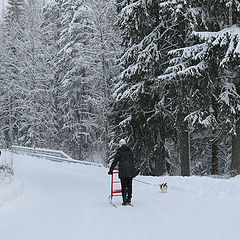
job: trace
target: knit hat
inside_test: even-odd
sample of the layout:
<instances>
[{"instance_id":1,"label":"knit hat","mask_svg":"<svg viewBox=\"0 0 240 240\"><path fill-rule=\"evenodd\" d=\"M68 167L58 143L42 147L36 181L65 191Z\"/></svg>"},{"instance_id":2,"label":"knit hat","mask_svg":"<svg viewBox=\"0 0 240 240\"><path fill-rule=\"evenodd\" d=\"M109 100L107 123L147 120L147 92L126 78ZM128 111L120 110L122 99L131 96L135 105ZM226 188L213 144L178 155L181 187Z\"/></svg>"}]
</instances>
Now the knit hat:
<instances>
[{"instance_id":1,"label":"knit hat","mask_svg":"<svg viewBox=\"0 0 240 240\"><path fill-rule=\"evenodd\" d=\"M119 142L120 147L121 146L126 144L126 143L125 139L121 139Z\"/></svg>"}]
</instances>

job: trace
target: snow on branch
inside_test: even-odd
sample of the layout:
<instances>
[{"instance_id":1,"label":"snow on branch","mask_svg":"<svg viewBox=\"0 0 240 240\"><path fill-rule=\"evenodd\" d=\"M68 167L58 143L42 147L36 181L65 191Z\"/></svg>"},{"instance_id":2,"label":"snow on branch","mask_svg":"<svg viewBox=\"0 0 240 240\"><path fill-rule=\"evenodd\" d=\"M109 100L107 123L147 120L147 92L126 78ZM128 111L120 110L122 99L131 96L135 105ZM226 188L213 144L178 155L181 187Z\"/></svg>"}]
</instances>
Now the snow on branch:
<instances>
[{"instance_id":1,"label":"snow on branch","mask_svg":"<svg viewBox=\"0 0 240 240\"><path fill-rule=\"evenodd\" d=\"M172 54L173 58L170 61L170 66L166 69L165 74L162 75L158 77L159 80L163 80L172 79L181 76L202 76L208 67L208 65L205 59L207 59L208 53L208 45L207 43L203 43L201 44L197 44L193 46L178 49L170 51L169 53L170 57Z\"/></svg>"},{"instance_id":2,"label":"snow on branch","mask_svg":"<svg viewBox=\"0 0 240 240\"><path fill-rule=\"evenodd\" d=\"M139 7L144 9L145 4L145 0L140 0L136 1L136 2L126 6L123 8L120 14L120 19L123 19L124 23L126 20L126 22L133 18L133 19L137 19L138 17L138 11L135 10L139 9ZM134 15L135 17L132 16Z\"/></svg>"},{"instance_id":3,"label":"snow on branch","mask_svg":"<svg viewBox=\"0 0 240 240\"><path fill-rule=\"evenodd\" d=\"M214 47L225 48L226 48L224 56L220 62L220 66L223 66L231 61L234 57L239 57L240 53L240 29L237 25L233 25L233 26L224 29L218 32L194 32L194 35L198 36L199 38Z\"/></svg>"},{"instance_id":4,"label":"snow on branch","mask_svg":"<svg viewBox=\"0 0 240 240\"><path fill-rule=\"evenodd\" d=\"M127 126L127 125L132 119L132 117L130 116L120 122L119 125L119 126L123 127Z\"/></svg>"},{"instance_id":5,"label":"snow on branch","mask_svg":"<svg viewBox=\"0 0 240 240\"><path fill-rule=\"evenodd\" d=\"M224 103L229 107L230 113L234 114L238 114L235 112L240 110L240 105L236 102L239 102L240 101L240 97L237 93L237 91L235 85L232 83L226 82L223 87L220 95L218 101ZM237 103L236 104L233 103L235 102ZM237 107L234 106L237 105Z\"/></svg>"},{"instance_id":6,"label":"snow on branch","mask_svg":"<svg viewBox=\"0 0 240 240\"><path fill-rule=\"evenodd\" d=\"M225 2L227 7L231 8L233 4L234 3L236 7L236 10L239 11L240 11L240 4L239 0L217 0L221 2L219 3L224 2Z\"/></svg>"},{"instance_id":7,"label":"snow on branch","mask_svg":"<svg viewBox=\"0 0 240 240\"><path fill-rule=\"evenodd\" d=\"M207 128L207 127L211 127L215 125L216 125L217 122L215 116L213 114L209 113L207 113L201 110L197 110L189 114L185 119L185 121L190 120L190 121L193 125L198 124L199 124Z\"/></svg>"},{"instance_id":8,"label":"snow on branch","mask_svg":"<svg viewBox=\"0 0 240 240\"><path fill-rule=\"evenodd\" d=\"M161 80L175 78L179 76L201 76L205 71L208 67L208 62L210 59L209 51L215 47L220 49L224 52L222 57L220 59L220 67L224 67L225 65L229 63L236 58L240 56L240 28L236 25L231 26L233 27L226 28L218 32L193 32L193 35L197 36L203 43L183 48L173 50L169 52L169 55L174 57L170 61L170 65L165 72L166 73L158 78Z\"/></svg>"},{"instance_id":9,"label":"snow on branch","mask_svg":"<svg viewBox=\"0 0 240 240\"><path fill-rule=\"evenodd\" d=\"M116 89L114 95L113 95L116 99L116 101L118 101L122 100L126 98L133 98L133 97L138 95L139 93L144 91L144 81L138 82L140 83L135 84L129 88L127 84L123 84L119 86L120 87ZM127 87L126 90L122 90L126 87Z\"/></svg>"},{"instance_id":10,"label":"snow on branch","mask_svg":"<svg viewBox=\"0 0 240 240\"><path fill-rule=\"evenodd\" d=\"M120 76L121 79L126 78L130 78L132 75L139 74L142 72L147 72L151 69L151 65L152 63L160 60L161 56L161 51L158 46L158 42L165 34L165 32L161 33L159 29L160 27L161 26L157 26L151 33L143 38L139 43L135 44L134 44L126 50L120 59L121 65L129 65L129 67L122 72ZM128 64L131 63L133 64Z\"/></svg>"},{"instance_id":11,"label":"snow on branch","mask_svg":"<svg viewBox=\"0 0 240 240\"><path fill-rule=\"evenodd\" d=\"M193 46L178 49L170 51L169 50L169 55L179 55L182 57L174 58L170 61L170 64L175 64L177 60L180 61L183 59L192 59L196 60L203 59L203 58L206 54L208 45L206 44L208 43L200 43L202 44L197 44Z\"/></svg>"}]
</instances>

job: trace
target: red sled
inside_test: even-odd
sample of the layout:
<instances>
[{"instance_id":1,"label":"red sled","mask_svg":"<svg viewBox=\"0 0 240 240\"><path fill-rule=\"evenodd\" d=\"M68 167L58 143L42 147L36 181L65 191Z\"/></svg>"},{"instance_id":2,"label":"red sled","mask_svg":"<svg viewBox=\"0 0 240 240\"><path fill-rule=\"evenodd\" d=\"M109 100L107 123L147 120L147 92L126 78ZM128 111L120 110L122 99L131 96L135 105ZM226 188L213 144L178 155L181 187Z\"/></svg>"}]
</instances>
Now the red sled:
<instances>
[{"instance_id":1,"label":"red sled","mask_svg":"<svg viewBox=\"0 0 240 240\"><path fill-rule=\"evenodd\" d=\"M120 188L117 189L113 186L116 186L117 183L119 185L120 184L120 180L118 178L117 182L114 177L115 174L118 174L118 171L113 171L113 174L111 176L111 190L109 198L111 204L112 203L114 205L112 202L113 197L116 196L122 196L122 189Z\"/></svg>"}]
</instances>

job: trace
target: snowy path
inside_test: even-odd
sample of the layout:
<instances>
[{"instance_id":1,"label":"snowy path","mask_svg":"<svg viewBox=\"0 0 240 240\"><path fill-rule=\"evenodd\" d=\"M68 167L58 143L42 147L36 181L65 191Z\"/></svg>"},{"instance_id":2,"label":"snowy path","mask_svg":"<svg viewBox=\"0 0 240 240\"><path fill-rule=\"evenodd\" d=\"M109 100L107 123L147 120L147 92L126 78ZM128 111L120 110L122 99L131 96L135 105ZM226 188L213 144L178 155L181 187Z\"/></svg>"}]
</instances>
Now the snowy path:
<instances>
[{"instance_id":1,"label":"snowy path","mask_svg":"<svg viewBox=\"0 0 240 240\"><path fill-rule=\"evenodd\" d=\"M157 187L134 182L134 196L133 201L134 207L121 207L121 200L118 196L115 201L119 208L114 208L107 201L109 190L109 176L107 176L107 169L77 164L57 163L45 160L15 155L15 166L17 174L21 177L24 185L22 195L11 202L6 204L0 208L0 235L2 240L73 240L77 239L90 240L98 239L103 240L131 240L153 240L157 239L170 240L193 240L203 239L210 240L238 240L240 233L240 178L225 180L195 177L188 178L176 177L164 177L160 178L148 177L136 177L141 180L156 183L167 181L169 185L169 192L165 194L161 193Z\"/></svg>"}]
</instances>

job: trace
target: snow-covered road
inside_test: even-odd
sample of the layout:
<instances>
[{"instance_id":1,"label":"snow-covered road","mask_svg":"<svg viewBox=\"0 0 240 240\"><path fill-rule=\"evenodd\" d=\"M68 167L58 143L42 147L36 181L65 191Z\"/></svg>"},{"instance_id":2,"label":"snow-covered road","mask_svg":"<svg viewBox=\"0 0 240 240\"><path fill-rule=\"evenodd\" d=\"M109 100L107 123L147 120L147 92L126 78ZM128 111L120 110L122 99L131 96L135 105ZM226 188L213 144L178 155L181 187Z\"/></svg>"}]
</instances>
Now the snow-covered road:
<instances>
[{"instance_id":1,"label":"snow-covered road","mask_svg":"<svg viewBox=\"0 0 240 240\"><path fill-rule=\"evenodd\" d=\"M0 240L97 240L135 240L153 240L157 239L170 240L203 240L238 240L240 235L240 177L227 180L216 179L204 177L191 177L187 178L179 177L136 177L140 180L155 184L167 181L169 186L169 193L161 193L157 185L146 185L135 181L133 187L133 201L134 207L122 206L120 197L115 197L115 202L119 207L115 208L108 203L110 177L106 174L108 169L77 164L58 163L26 156L14 155L16 173L21 179L23 183L23 189L22 194L10 202L0 207Z\"/></svg>"}]
</instances>

